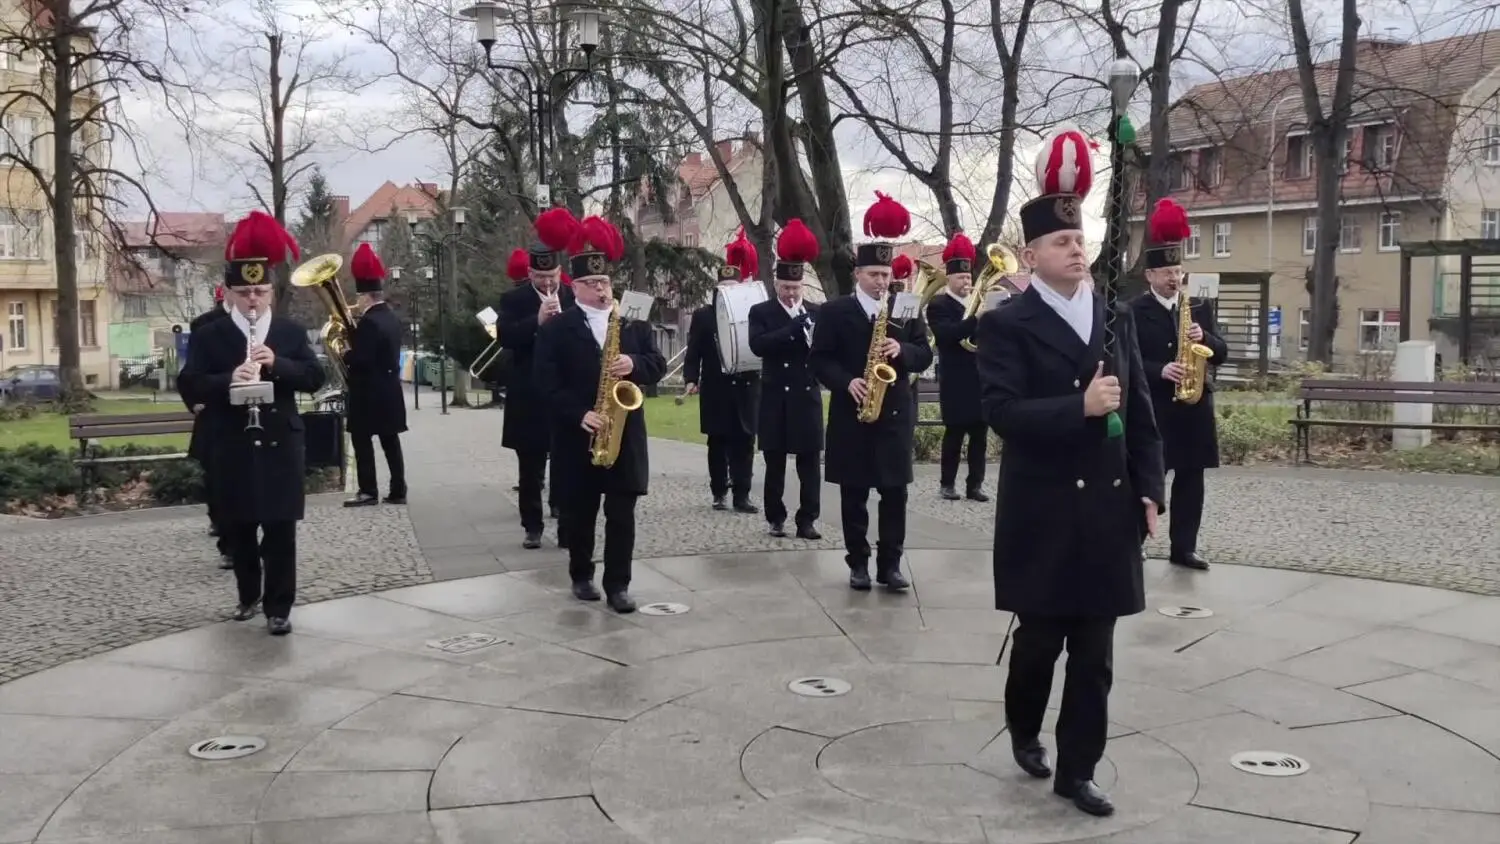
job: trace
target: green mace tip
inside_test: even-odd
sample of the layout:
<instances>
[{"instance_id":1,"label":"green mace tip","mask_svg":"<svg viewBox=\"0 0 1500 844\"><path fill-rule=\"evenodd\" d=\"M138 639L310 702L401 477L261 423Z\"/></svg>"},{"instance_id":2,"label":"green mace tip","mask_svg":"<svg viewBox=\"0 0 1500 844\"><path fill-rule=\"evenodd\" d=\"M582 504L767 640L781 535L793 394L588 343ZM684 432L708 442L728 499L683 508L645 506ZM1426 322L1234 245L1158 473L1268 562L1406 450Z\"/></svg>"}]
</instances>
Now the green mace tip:
<instances>
[{"instance_id":1,"label":"green mace tip","mask_svg":"<svg viewBox=\"0 0 1500 844\"><path fill-rule=\"evenodd\" d=\"M1121 437L1124 432L1124 428L1122 420L1117 412L1110 412L1106 417L1106 423L1107 437L1113 439Z\"/></svg>"},{"instance_id":2,"label":"green mace tip","mask_svg":"<svg viewBox=\"0 0 1500 844\"><path fill-rule=\"evenodd\" d=\"M1124 146L1128 146L1134 144L1136 140L1136 130L1127 115L1121 115L1118 120L1116 130L1116 139L1118 143Z\"/></svg>"}]
</instances>

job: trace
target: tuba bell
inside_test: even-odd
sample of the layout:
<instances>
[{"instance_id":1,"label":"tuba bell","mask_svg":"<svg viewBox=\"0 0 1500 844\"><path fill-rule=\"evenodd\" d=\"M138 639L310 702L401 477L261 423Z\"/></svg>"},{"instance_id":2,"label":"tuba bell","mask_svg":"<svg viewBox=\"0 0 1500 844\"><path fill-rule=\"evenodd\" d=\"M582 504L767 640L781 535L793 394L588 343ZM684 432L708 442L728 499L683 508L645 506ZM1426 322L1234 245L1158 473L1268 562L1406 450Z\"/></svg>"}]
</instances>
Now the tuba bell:
<instances>
[{"instance_id":1,"label":"tuba bell","mask_svg":"<svg viewBox=\"0 0 1500 844\"><path fill-rule=\"evenodd\" d=\"M935 296L947 287L947 275L941 266L934 265L922 260L916 260L917 278L916 287L919 294L919 313L925 313L927 307Z\"/></svg>"},{"instance_id":2,"label":"tuba bell","mask_svg":"<svg viewBox=\"0 0 1500 844\"><path fill-rule=\"evenodd\" d=\"M980 315L983 306L989 295L1006 276L1017 271L1019 267L1019 263L1012 252L1002 244L995 242L986 247L988 262L975 279L962 316L966 319ZM961 340L961 345L966 351L975 352L977 347L972 339Z\"/></svg>"},{"instance_id":3,"label":"tuba bell","mask_svg":"<svg viewBox=\"0 0 1500 844\"><path fill-rule=\"evenodd\" d=\"M337 277L343 263L343 257L336 253L328 253L313 258L295 269L291 277L291 283L294 287L312 290L329 313L329 320L321 327L320 336L329 359L343 385L348 385L348 373L343 360L350 347L350 341L356 318L355 314L347 302Z\"/></svg>"}]
</instances>

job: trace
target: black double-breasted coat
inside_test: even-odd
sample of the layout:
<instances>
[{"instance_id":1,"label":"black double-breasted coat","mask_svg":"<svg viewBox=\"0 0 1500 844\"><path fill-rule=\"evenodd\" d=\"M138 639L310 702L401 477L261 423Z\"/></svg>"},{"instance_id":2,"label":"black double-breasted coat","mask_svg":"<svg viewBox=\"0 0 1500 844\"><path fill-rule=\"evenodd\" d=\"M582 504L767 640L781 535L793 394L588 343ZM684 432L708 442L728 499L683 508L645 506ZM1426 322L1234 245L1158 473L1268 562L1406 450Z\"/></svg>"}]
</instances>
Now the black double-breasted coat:
<instances>
[{"instance_id":1,"label":"black double-breasted coat","mask_svg":"<svg viewBox=\"0 0 1500 844\"><path fill-rule=\"evenodd\" d=\"M506 394L502 438L502 447L529 454L548 454L552 439L551 420L542 402L542 390L538 385L535 374L535 356L539 332L538 316L541 305L541 294L529 283L521 283L501 295L496 326L501 346L512 355L512 359ZM558 286L558 296L561 312L548 319L549 323L556 320L573 307L575 300L572 290L566 286Z\"/></svg>"},{"instance_id":2,"label":"black double-breasted coat","mask_svg":"<svg viewBox=\"0 0 1500 844\"><path fill-rule=\"evenodd\" d=\"M1163 441L1164 462L1166 469L1215 468L1220 465L1213 397L1213 371L1228 358L1228 345L1218 333L1211 302L1203 300L1190 300L1191 319L1203 329L1202 343L1213 351L1202 397L1196 404L1187 404L1173 400L1176 384L1162 377L1163 367L1177 359L1179 326L1176 313L1165 308L1149 290L1132 302L1141 354L1151 392L1156 419Z\"/></svg>"},{"instance_id":3,"label":"black double-breasted coat","mask_svg":"<svg viewBox=\"0 0 1500 844\"><path fill-rule=\"evenodd\" d=\"M945 291L935 296L926 309L927 323L931 332L938 359L937 375L940 387L940 401L941 419L945 426L962 427L977 425L983 421L980 402L976 354L963 348L962 341L972 340L977 327L977 318L964 319L964 305Z\"/></svg>"},{"instance_id":4,"label":"black double-breasted coat","mask_svg":"<svg viewBox=\"0 0 1500 844\"><path fill-rule=\"evenodd\" d=\"M375 436L400 434L407 430L405 399L400 378L400 357L402 329L400 320L387 303L379 302L368 308L358 320L350 338L350 347L343 361L348 375L346 403L348 432L356 436Z\"/></svg>"},{"instance_id":5,"label":"black double-breasted coat","mask_svg":"<svg viewBox=\"0 0 1500 844\"><path fill-rule=\"evenodd\" d=\"M226 522L272 522L300 520L304 513L305 438L303 421L298 412L296 393L313 393L322 387L326 376L307 338L305 327L286 317L273 318L261 342L275 352L275 363L260 376L274 385L274 403L260 407L261 430L247 430L249 408L229 404L229 389L233 371L247 359L248 339L232 319L220 319L201 328L197 347L190 352L188 362L179 376L179 388L185 402L205 405L201 415L208 421L212 436L207 447L211 469L219 479L212 487L216 512Z\"/></svg>"},{"instance_id":6,"label":"black double-breasted coat","mask_svg":"<svg viewBox=\"0 0 1500 844\"><path fill-rule=\"evenodd\" d=\"M188 451L189 456L201 465L206 466L209 458L208 445L213 435L211 428L213 420L198 413L194 419ZM223 319L228 319L229 315L222 305L217 304L215 308L196 317L190 323L190 329L187 355L190 360L202 334L200 329ZM186 394L183 394L185 404L190 412L195 407L195 403L189 400ZM181 376L179 371L179 385Z\"/></svg>"},{"instance_id":7,"label":"black double-breasted coat","mask_svg":"<svg viewBox=\"0 0 1500 844\"><path fill-rule=\"evenodd\" d=\"M755 436L758 425L758 408L761 398L761 374L755 371L733 374L724 372L717 345L717 314L713 304L697 308L691 317L684 359L683 382L698 384L700 432L709 436Z\"/></svg>"},{"instance_id":8,"label":"black double-breasted coat","mask_svg":"<svg viewBox=\"0 0 1500 844\"><path fill-rule=\"evenodd\" d=\"M1087 344L1032 286L1011 305L982 315L978 332L978 368L986 423L1003 439L992 566L997 609L1050 617L1120 617L1144 609L1143 557L1146 511L1142 499L1147 497L1165 512L1161 445L1128 305L1117 307L1114 370L1120 379L1124 435L1108 439L1105 417L1085 417L1084 394L1104 356L1104 305L1095 294L1092 336Z\"/></svg>"},{"instance_id":9,"label":"black double-breasted coat","mask_svg":"<svg viewBox=\"0 0 1500 844\"><path fill-rule=\"evenodd\" d=\"M592 435L581 426L584 415L595 408L603 352L588 323L584 308L573 307L548 320L537 333L533 376L544 407L548 408L553 428L552 451L552 478L562 495L609 493L643 495L648 492L649 471L647 426L644 408L628 414L619 456L612 468L593 467L588 449ZM624 379L644 387L658 382L665 374L666 362L655 343L649 323L623 319L620 330L620 353L630 356L635 367Z\"/></svg>"},{"instance_id":10,"label":"black double-breasted coat","mask_svg":"<svg viewBox=\"0 0 1500 844\"><path fill-rule=\"evenodd\" d=\"M821 386L810 366L808 333L818 319L819 305L804 302L803 306L810 318L806 327L798 326L779 301L772 299L752 306L748 313L749 345L762 362L761 389L758 429L759 448L761 452L800 454L821 452L824 446L824 409Z\"/></svg>"},{"instance_id":11,"label":"black double-breasted coat","mask_svg":"<svg viewBox=\"0 0 1500 844\"><path fill-rule=\"evenodd\" d=\"M930 367L933 355L922 319L889 320L886 337L901 342L901 352L895 359L885 359L896 371L896 381L888 386L879 418L870 424L857 420L858 407L848 390L849 382L863 377L874 324L857 295L850 294L822 305L815 328L810 361L818 379L830 392L826 441L825 474L828 483L878 489L909 485L913 479L913 445L916 408L910 376Z\"/></svg>"}]
</instances>

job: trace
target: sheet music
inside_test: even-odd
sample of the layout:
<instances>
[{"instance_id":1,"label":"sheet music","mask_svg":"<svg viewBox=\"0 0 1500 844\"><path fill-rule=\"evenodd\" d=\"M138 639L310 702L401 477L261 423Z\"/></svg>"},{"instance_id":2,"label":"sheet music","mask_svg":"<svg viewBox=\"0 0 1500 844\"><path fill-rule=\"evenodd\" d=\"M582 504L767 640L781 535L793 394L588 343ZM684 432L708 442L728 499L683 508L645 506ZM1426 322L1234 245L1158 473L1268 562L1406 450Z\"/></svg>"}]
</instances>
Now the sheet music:
<instances>
[{"instance_id":1,"label":"sheet music","mask_svg":"<svg viewBox=\"0 0 1500 844\"><path fill-rule=\"evenodd\" d=\"M897 294L891 306L890 319L907 320L914 318L919 314L920 296L915 293L904 291Z\"/></svg>"},{"instance_id":2,"label":"sheet music","mask_svg":"<svg viewBox=\"0 0 1500 844\"><path fill-rule=\"evenodd\" d=\"M987 294L984 305L984 310L987 311L995 308L1002 304L1010 298L1012 294L1007 290L995 290Z\"/></svg>"},{"instance_id":3,"label":"sheet music","mask_svg":"<svg viewBox=\"0 0 1500 844\"><path fill-rule=\"evenodd\" d=\"M619 305L619 315L623 319L639 320L643 321L649 318L651 309L654 304L654 298L649 294L639 291L625 291L622 295Z\"/></svg>"},{"instance_id":4,"label":"sheet music","mask_svg":"<svg viewBox=\"0 0 1500 844\"><path fill-rule=\"evenodd\" d=\"M487 326L494 325L498 319L498 313L491 307L487 307L475 315L483 325Z\"/></svg>"}]
</instances>

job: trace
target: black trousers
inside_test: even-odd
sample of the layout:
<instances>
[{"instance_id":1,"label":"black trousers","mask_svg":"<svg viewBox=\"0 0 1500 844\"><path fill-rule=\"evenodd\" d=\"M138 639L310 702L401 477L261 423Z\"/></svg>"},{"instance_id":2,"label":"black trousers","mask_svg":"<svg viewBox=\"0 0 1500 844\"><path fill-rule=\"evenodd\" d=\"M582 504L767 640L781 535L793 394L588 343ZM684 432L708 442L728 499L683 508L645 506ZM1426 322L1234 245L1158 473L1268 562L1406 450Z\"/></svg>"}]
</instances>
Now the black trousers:
<instances>
[{"instance_id":1,"label":"black trousers","mask_svg":"<svg viewBox=\"0 0 1500 844\"><path fill-rule=\"evenodd\" d=\"M984 482L988 428L983 422L968 426L946 426L941 446L941 465L940 484L945 487L955 486L964 439L968 438L968 444L966 489L973 490Z\"/></svg>"},{"instance_id":2,"label":"black trousers","mask_svg":"<svg viewBox=\"0 0 1500 844\"><path fill-rule=\"evenodd\" d=\"M799 487L799 506L795 516L795 524L800 527L812 525L820 516L821 472L821 455L818 451L794 455ZM764 511L768 522L772 524L784 524L788 515L784 500L788 453L784 452L765 452L764 456L766 464L764 484Z\"/></svg>"},{"instance_id":3,"label":"black trousers","mask_svg":"<svg viewBox=\"0 0 1500 844\"><path fill-rule=\"evenodd\" d=\"M878 572L898 569L904 548L906 525L907 489L905 485L878 489L880 500L878 506L878 542L875 554ZM840 487L842 525L846 550L846 561L852 569L865 569L872 553L867 537L869 522L868 503L870 488L844 485Z\"/></svg>"},{"instance_id":4,"label":"black trousers","mask_svg":"<svg viewBox=\"0 0 1500 844\"><path fill-rule=\"evenodd\" d=\"M260 599L266 618L287 618L294 602L296 589L296 521L279 521L262 523L252 522L232 522L222 526L228 535L240 605L251 605Z\"/></svg>"},{"instance_id":5,"label":"black trousers","mask_svg":"<svg viewBox=\"0 0 1500 844\"><path fill-rule=\"evenodd\" d=\"M516 451L519 474L518 505L523 529L528 532L541 532L544 528L544 518L542 490L546 478L548 465L548 453L531 451L526 452ZM548 494L549 503L554 503L556 499L555 483Z\"/></svg>"},{"instance_id":6,"label":"black trousers","mask_svg":"<svg viewBox=\"0 0 1500 844\"><path fill-rule=\"evenodd\" d=\"M215 503L218 497L215 481L217 474L210 468L210 461L202 461L200 465L202 471L208 518L217 535L216 544L218 553L222 555L229 555L231 551L226 527Z\"/></svg>"},{"instance_id":7,"label":"black trousers","mask_svg":"<svg viewBox=\"0 0 1500 844\"><path fill-rule=\"evenodd\" d=\"M1057 757L1056 778L1061 781L1093 779L1096 764L1103 756L1107 737L1108 699L1113 680L1112 667L1114 618L1071 618L1041 617L1019 614L1011 642L1011 655L1005 693L1006 721L1014 742L1025 742L1039 735L1051 690L1055 664L1065 646L1068 654L1060 713L1057 725Z\"/></svg>"},{"instance_id":8,"label":"black trousers","mask_svg":"<svg viewBox=\"0 0 1500 844\"><path fill-rule=\"evenodd\" d=\"M711 435L707 436L709 477L712 496L716 498L725 496L732 488L736 500L748 499L751 491L753 470L754 438L750 435Z\"/></svg>"},{"instance_id":9,"label":"black trousers","mask_svg":"<svg viewBox=\"0 0 1500 844\"><path fill-rule=\"evenodd\" d=\"M635 536L635 507L639 495L586 493L580 496L570 496L563 514L567 532L570 577L575 582L591 581L594 573L595 530L601 503L605 519L602 588L606 595L626 591L630 583Z\"/></svg>"},{"instance_id":10,"label":"black trousers","mask_svg":"<svg viewBox=\"0 0 1500 844\"><path fill-rule=\"evenodd\" d=\"M1174 469L1169 504L1170 512L1169 529L1171 555L1186 555L1196 552L1196 545L1201 524L1205 493L1204 469L1200 468Z\"/></svg>"},{"instance_id":11,"label":"black trousers","mask_svg":"<svg viewBox=\"0 0 1500 844\"><path fill-rule=\"evenodd\" d=\"M376 470L373 440L377 435L369 434L351 434L351 442L355 458L358 493L378 496L379 485ZM399 434L379 434L378 438L387 463L390 495L405 496L407 492L404 470L404 459Z\"/></svg>"}]
</instances>

